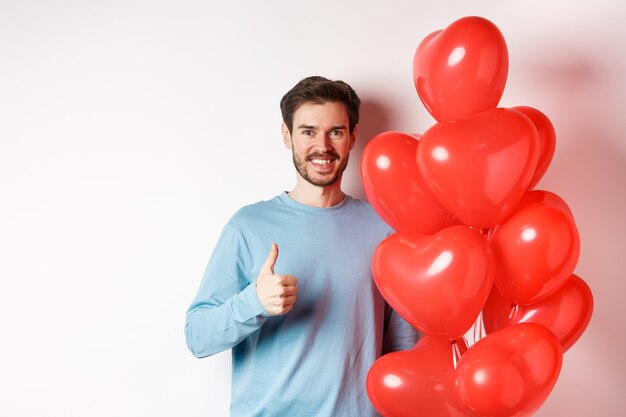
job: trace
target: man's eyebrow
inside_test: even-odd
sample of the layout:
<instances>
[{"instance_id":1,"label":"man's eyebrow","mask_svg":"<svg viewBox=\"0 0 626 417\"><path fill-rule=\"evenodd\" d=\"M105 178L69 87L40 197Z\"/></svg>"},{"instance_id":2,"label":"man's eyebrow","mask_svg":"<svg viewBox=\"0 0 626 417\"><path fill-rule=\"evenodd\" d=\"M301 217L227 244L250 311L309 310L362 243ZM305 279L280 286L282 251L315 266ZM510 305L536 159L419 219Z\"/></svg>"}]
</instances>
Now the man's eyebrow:
<instances>
[{"instance_id":1,"label":"man's eyebrow","mask_svg":"<svg viewBox=\"0 0 626 417\"><path fill-rule=\"evenodd\" d=\"M302 124L298 126L297 129L303 129L314 130L318 129L318 127L313 125L310 125ZM346 130L348 126L342 125L331 126L330 130Z\"/></svg>"}]
</instances>

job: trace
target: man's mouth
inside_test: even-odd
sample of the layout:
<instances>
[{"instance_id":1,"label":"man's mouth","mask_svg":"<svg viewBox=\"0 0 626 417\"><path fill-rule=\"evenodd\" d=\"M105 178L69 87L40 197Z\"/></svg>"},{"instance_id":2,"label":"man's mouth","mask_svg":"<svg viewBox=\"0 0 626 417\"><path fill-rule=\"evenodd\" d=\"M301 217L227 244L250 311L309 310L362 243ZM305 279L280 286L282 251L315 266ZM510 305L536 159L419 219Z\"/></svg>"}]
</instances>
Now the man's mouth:
<instances>
[{"instance_id":1,"label":"man's mouth","mask_svg":"<svg viewBox=\"0 0 626 417\"><path fill-rule=\"evenodd\" d=\"M321 165L325 165L329 164L334 161L339 159L339 155L331 154L314 154L307 157L308 161L312 162L315 164Z\"/></svg>"},{"instance_id":2,"label":"man's mouth","mask_svg":"<svg viewBox=\"0 0 626 417\"><path fill-rule=\"evenodd\" d=\"M334 160L328 159L321 159L313 158L315 159L310 159L310 161L316 164L321 165L325 165L330 163Z\"/></svg>"},{"instance_id":3,"label":"man's mouth","mask_svg":"<svg viewBox=\"0 0 626 417\"><path fill-rule=\"evenodd\" d=\"M319 173L330 173L334 168L334 162L340 158L333 155L313 155L306 159L312 164L314 169Z\"/></svg>"}]
</instances>

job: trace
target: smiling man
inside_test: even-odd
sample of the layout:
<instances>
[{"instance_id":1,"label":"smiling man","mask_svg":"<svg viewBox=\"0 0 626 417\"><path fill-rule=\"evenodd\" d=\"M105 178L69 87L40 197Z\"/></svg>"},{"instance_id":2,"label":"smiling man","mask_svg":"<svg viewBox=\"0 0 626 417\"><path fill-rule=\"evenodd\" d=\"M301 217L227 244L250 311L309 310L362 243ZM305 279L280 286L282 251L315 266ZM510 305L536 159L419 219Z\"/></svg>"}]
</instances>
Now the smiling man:
<instances>
[{"instance_id":1,"label":"smiling man","mask_svg":"<svg viewBox=\"0 0 626 417\"><path fill-rule=\"evenodd\" d=\"M296 185L291 191L241 209L226 224L207 267L197 295L188 310L185 330L188 347L196 357L204 357L232 348L233 374L232 378L231 417L291 416L306 417L377 416L367 397L365 381L369 368L383 352L412 348L417 339L417 332L389 308L375 286L371 273L371 257L376 247L392 230L380 220L369 204L352 198L341 191L341 182L358 129L360 99L347 83L316 76L299 81L281 100L283 142L291 150L296 173Z\"/></svg>"}]
</instances>

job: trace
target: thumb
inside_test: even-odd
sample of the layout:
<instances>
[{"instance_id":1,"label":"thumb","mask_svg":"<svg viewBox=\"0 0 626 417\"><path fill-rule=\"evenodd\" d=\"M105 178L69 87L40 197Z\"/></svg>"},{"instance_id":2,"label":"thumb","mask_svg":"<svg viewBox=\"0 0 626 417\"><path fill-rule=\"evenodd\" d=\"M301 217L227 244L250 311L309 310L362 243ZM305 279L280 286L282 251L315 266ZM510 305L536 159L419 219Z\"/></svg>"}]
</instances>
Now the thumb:
<instances>
[{"instance_id":1,"label":"thumb","mask_svg":"<svg viewBox=\"0 0 626 417\"><path fill-rule=\"evenodd\" d=\"M262 274L263 273L269 273L274 274L274 267L278 257L278 247L276 243L273 243L270 251L267 258L264 263L261 269Z\"/></svg>"}]
</instances>

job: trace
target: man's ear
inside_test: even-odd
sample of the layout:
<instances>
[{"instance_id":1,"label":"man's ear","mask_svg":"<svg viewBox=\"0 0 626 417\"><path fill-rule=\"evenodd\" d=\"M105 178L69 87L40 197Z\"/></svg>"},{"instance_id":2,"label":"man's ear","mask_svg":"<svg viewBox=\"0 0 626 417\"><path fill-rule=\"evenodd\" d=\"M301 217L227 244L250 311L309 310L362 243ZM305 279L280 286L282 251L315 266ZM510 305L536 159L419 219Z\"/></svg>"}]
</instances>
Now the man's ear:
<instances>
[{"instance_id":1,"label":"man's ear","mask_svg":"<svg viewBox=\"0 0 626 417\"><path fill-rule=\"evenodd\" d=\"M354 128L354 129L350 136L350 148L348 149L352 150L356 142L357 133L358 129L358 123Z\"/></svg>"},{"instance_id":2,"label":"man's ear","mask_svg":"<svg viewBox=\"0 0 626 417\"><path fill-rule=\"evenodd\" d=\"M284 145L289 149L292 149L292 146L291 135L288 128L284 122L283 122L281 127Z\"/></svg>"}]
</instances>

